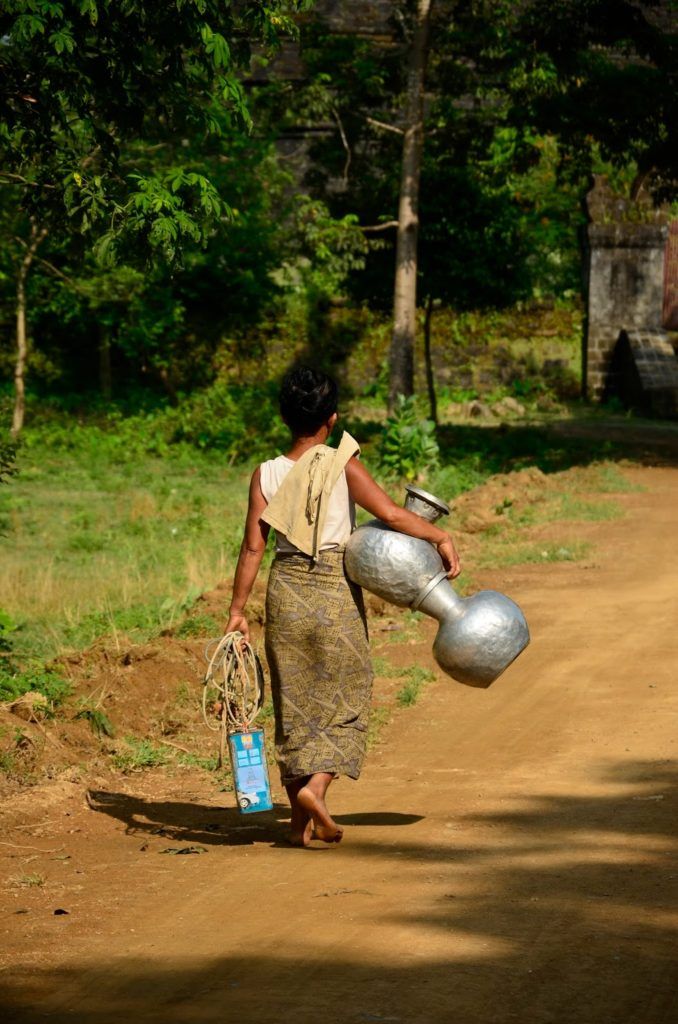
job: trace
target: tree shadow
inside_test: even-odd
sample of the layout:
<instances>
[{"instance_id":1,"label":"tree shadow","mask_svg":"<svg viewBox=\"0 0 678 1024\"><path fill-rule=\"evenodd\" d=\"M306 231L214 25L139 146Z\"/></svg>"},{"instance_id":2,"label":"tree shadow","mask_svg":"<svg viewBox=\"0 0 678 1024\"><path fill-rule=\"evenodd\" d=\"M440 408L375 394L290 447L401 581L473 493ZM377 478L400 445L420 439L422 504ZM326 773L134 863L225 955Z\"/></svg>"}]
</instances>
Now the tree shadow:
<instances>
[{"instance_id":1,"label":"tree shadow","mask_svg":"<svg viewBox=\"0 0 678 1024\"><path fill-rule=\"evenodd\" d=\"M678 761L622 762L603 768L583 795L545 792L512 801L507 809L458 817L448 839L424 843L406 829L396 845L383 845L378 836L358 835L350 840L353 853L369 854L379 866L370 876L370 893L340 889L313 903L313 918L328 926L321 944L279 922L273 934L286 936L278 951L264 935L256 942L251 918L230 922L223 942L230 955L172 957L146 962L124 957L107 964L94 963L80 976L66 966L5 978L10 1007L4 1021L25 1024L36 1019L36 1006L49 1021L103 1024L123 1015L134 1021L191 1024L242 1020L252 1024L325 1020L332 1024L358 1024L365 1021L397 1021L412 1024L593 1024L672 1024L678 1017L676 944ZM290 915L310 897L301 886L291 894ZM388 880L405 879L396 899L393 889L378 890ZM427 879L412 898L408 877Z\"/></svg>"},{"instance_id":2,"label":"tree shadow","mask_svg":"<svg viewBox=\"0 0 678 1024\"><path fill-rule=\"evenodd\" d=\"M582 419L562 420L540 425L509 423L486 425L461 424L457 425L442 425L437 429L443 464L471 457L482 468L494 474L534 466L546 473L555 472L604 460L618 461L632 459L644 465L678 466L678 426L674 424L580 418Z\"/></svg>"}]
</instances>

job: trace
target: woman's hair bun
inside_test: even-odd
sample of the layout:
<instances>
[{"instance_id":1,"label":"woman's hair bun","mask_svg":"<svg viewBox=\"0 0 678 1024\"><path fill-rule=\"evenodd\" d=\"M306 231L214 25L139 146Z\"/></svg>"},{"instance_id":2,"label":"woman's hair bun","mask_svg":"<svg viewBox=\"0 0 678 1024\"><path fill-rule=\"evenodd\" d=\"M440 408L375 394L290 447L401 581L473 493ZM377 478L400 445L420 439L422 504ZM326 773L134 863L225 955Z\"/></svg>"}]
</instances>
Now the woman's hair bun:
<instances>
[{"instance_id":1,"label":"woman's hair bun","mask_svg":"<svg viewBox=\"0 0 678 1024\"><path fill-rule=\"evenodd\" d=\"M325 373L302 365L290 371L284 377L280 392L280 410L282 418L295 435L314 434L337 410L338 390L336 382Z\"/></svg>"}]
</instances>

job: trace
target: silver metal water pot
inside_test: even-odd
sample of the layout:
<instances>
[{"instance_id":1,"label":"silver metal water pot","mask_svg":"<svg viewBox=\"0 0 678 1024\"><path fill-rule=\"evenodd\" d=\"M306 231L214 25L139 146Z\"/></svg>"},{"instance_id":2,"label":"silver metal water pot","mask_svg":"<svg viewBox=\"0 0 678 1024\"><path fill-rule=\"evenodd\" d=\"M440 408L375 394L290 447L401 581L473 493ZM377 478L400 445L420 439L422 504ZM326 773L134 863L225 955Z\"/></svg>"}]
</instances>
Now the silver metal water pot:
<instances>
[{"instance_id":1,"label":"silver metal water pot","mask_svg":"<svg viewBox=\"0 0 678 1024\"><path fill-rule=\"evenodd\" d=\"M503 672L529 643L529 632L523 612L510 598L496 591L484 590L466 598L459 597L453 589L436 548L428 542L394 531L378 520L374 520L355 530L348 542L345 554L345 566L348 577L363 588L394 604L422 611L439 620L440 624L432 650L439 666L455 680L476 687L487 687ZM416 487L408 486L405 507L432 522L451 511L445 502Z\"/></svg>"}]
</instances>

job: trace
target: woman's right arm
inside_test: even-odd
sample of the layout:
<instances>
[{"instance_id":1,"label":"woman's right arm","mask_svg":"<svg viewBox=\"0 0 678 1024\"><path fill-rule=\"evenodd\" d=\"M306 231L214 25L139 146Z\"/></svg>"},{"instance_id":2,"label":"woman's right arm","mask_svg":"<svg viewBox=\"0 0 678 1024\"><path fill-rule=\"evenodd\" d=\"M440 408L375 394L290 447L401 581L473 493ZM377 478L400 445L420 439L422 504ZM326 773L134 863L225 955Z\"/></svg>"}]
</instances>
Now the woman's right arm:
<instances>
[{"instance_id":1,"label":"woman's right arm","mask_svg":"<svg viewBox=\"0 0 678 1024\"><path fill-rule=\"evenodd\" d=\"M461 570L459 558L452 537L444 530L402 507L395 504L388 494L380 487L357 458L353 457L346 466L346 477L350 495L357 504L393 529L413 537L428 541L436 547L450 578L458 576Z\"/></svg>"},{"instance_id":2,"label":"woman's right arm","mask_svg":"<svg viewBox=\"0 0 678 1024\"><path fill-rule=\"evenodd\" d=\"M238 631L242 632L246 641L250 640L249 626L245 614L245 607L258 572L265 549L270 528L261 518L267 504L261 490L259 466L251 477L248 509L244 534L234 578L233 593L225 632Z\"/></svg>"}]
</instances>

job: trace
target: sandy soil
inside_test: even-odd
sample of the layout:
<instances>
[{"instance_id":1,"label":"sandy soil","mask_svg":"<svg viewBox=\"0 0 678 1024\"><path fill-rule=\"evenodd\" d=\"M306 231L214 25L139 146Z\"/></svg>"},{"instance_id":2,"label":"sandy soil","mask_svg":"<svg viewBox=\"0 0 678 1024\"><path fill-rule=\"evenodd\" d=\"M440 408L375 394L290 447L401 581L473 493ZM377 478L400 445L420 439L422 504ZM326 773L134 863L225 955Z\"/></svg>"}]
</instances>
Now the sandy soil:
<instances>
[{"instance_id":1,"label":"sandy soil","mask_svg":"<svg viewBox=\"0 0 678 1024\"><path fill-rule=\"evenodd\" d=\"M479 582L503 589L521 603L531 625L533 645L489 691L470 690L438 677L412 709L393 718L358 785L343 781L334 787L332 806L347 833L341 846L294 850L280 842L287 814L281 800L272 815L239 817L230 794L219 794L192 775L142 774L93 791L86 802L83 784L63 782L14 800L4 816L2 860L2 983L6 1022L245 1022L273 1024L284 1021L522 1024L669 1024L678 1020L676 811L678 807L678 694L675 683L678 648L678 469L624 471L645 489L619 497L628 512L623 520L577 527L596 552L588 563L532 566L493 574ZM403 655L432 668L428 623ZM34 871L47 877L44 887L19 887L10 880ZM205 855L160 855L168 846L205 846Z\"/></svg>"}]
</instances>

